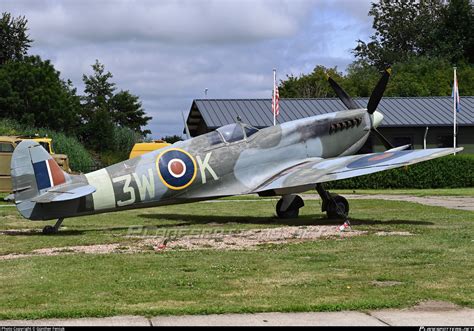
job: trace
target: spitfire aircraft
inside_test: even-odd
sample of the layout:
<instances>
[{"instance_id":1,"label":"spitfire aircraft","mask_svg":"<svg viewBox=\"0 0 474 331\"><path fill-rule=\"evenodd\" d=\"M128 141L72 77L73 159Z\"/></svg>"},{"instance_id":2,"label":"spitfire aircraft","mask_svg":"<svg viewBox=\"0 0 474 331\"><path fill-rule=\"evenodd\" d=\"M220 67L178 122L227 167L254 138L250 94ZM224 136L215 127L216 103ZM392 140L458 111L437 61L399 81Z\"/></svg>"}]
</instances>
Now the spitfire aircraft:
<instances>
[{"instance_id":1,"label":"spitfire aircraft","mask_svg":"<svg viewBox=\"0 0 474 331\"><path fill-rule=\"evenodd\" d=\"M276 214L281 218L296 218L304 204L302 198L296 194L316 188L322 199L322 211L327 213L329 218L345 218L349 211L349 205L345 197L324 190L323 183L359 176L404 166L454 153L454 148L409 150L410 145L395 147L377 130L384 116L376 110L389 79L390 70L386 70L374 90L366 108L362 108L332 79L328 77L328 81L347 109L331 113L299 119L259 130L240 121L221 127L216 130L113 165L87 174L73 175L64 172L41 145L33 141L22 141L14 151L11 164L14 200L17 208L23 217L32 220L58 220L54 226L45 226L43 233L57 232L62 222L66 218L132 209L193 202L229 196L257 193L261 196L282 196L276 206ZM356 155L371 134L376 135L386 147L386 152Z\"/></svg>"}]
</instances>

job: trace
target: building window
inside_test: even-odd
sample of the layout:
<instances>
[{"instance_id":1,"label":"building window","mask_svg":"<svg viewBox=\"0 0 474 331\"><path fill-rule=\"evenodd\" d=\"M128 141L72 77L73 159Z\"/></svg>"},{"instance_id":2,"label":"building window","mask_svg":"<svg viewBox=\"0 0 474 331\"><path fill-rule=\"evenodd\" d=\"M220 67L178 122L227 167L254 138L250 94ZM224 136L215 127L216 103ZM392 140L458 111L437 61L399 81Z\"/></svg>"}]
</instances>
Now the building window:
<instances>
[{"instance_id":1,"label":"building window","mask_svg":"<svg viewBox=\"0 0 474 331\"><path fill-rule=\"evenodd\" d=\"M395 148L396 147L407 145L411 145L409 149L413 149L413 141L412 137L394 137L392 142Z\"/></svg>"},{"instance_id":2,"label":"building window","mask_svg":"<svg viewBox=\"0 0 474 331\"><path fill-rule=\"evenodd\" d=\"M451 135L444 135L440 136L437 136L437 147L440 148L446 148L453 147L453 136Z\"/></svg>"}]
</instances>

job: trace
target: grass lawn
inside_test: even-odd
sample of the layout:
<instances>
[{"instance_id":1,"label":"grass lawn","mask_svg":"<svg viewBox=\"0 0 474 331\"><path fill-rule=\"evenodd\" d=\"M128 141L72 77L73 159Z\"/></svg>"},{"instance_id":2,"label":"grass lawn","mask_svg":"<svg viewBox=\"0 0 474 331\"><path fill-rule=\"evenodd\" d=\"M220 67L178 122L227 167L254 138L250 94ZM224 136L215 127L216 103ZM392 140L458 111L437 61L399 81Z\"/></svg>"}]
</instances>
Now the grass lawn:
<instances>
[{"instance_id":1,"label":"grass lawn","mask_svg":"<svg viewBox=\"0 0 474 331\"><path fill-rule=\"evenodd\" d=\"M130 254L116 253L100 255L84 254L33 257L0 261L0 319L102 316L122 314L139 314L149 316L161 314L193 314L234 312L359 310L409 306L426 299L443 300L474 308L474 213L396 201L355 200L351 202L351 221L355 229L369 231L366 235L351 238L343 237L288 244L266 244L255 249L236 251L198 250L194 251L166 250L158 253L153 251ZM236 230L316 224L334 226L319 211L319 201L307 201L298 220L278 220L273 217L276 200L220 201L130 211L66 220L59 235L46 236L33 232L0 234L0 254L27 253L39 248L112 243L127 243L138 239L126 237L129 226L141 225L156 229L231 229ZM15 229L39 229L52 222L30 222L22 219L13 207L1 207L0 212L0 230ZM411 236L378 236L379 231L410 231Z\"/></svg>"},{"instance_id":2,"label":"grass lawn","mask_svg":"<svg viewBox=\"0 0 474 331\"><path fill-rule=\"evenodd\" d=\"M470 188L459 188L437 189L391 189L371 190L367 189L347 190L335 190L333 191L342 194L379 194L406 195L421 196L419 197L428 196L463 196L474 197L474 187Z\"/></svg>"}]
</instances>

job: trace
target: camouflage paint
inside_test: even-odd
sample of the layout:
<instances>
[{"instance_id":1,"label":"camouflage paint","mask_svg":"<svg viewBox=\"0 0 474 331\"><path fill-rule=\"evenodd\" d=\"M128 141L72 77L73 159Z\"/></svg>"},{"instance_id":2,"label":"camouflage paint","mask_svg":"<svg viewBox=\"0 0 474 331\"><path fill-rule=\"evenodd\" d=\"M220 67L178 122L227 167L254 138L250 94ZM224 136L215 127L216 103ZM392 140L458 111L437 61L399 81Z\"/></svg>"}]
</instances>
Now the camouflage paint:
<instances>
[{"instance_id":1,"label":"camouflage paint","mask_svg":"<svg viewBox=\"0 0 474 331\"><path fill-rule=\"evenodd\" d=\"M313 187L316 183L356 176L421 161L451 153L452 149L425 150L410 153L392 152L389 157L383 154L347 156L356 152L367 141L372 125L372 116L364 109L357 109L304 118L263 129L244 139L229 143L223 142L211 145L212 132L192 139L186 140L88 174L73 176L65 174L66 183L50 191L37 189L32 164L38 160L46 160L51 157L38 144L23 142L15 150L12 160L12 175L17 208L24 217L33 220L41 220L72 217L106 212L190 202L232 195L260 192L268 192L272 194L291 194ZM54 203L53 198L74 192L85 193L79 198ZM91 187L96 190L89 194ZM40 203L31 200L39 199Z\"/></svg>"}]
</instances>

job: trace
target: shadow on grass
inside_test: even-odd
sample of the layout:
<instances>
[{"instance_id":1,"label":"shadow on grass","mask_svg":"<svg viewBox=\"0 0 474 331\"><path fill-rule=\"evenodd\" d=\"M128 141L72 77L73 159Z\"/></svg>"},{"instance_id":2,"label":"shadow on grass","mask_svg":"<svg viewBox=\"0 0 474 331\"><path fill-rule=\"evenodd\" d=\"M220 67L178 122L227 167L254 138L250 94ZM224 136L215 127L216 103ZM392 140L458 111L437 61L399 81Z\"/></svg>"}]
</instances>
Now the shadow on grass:
<instances>
[{"instance_id":1,"label":"shadow on grass","mask_svg":"<svg viewBox=\"0 0 474 331\"><path fill-rule=\"evenodd\" d=\"M309 215L293 219L280 219L275 216L273 217L230 216L211 216L199 215L177 214L141 214L140 217L151 219L162 219L180 221L180 223L174 224L164 224L154 225L154 227L172 227L187 226L195 224L211 224L209 223L224 224L234 223L243 224L266 224L295 226L308 225L339 225L344 221L340 219L336 220L332 219L327 219L324 215L318 216L313 216ZM432 225L435 223L424 221L402 220L383 220L357 219L349 218L352 225L428 225Z\"/></svg>"},{"instance_id":2,"label":"shadow on grass","mask_svg":"<svg viewBox=\"0 0 474 331\"><path fill-rule=\"evenodd\" d=\"M50 234L46 234L48 235L42 233L42 229L20 230L4 230L0 231L0 234L10 236L76 236L85 234L88 232L111 231L119 231L128 230L131 226L122 227L93 228L83 229L59 229L58 233ZM142 227L147 229L147 226ZM155 227L149 227L152 228L157 228Z\"/></svg>"},{"instance_id":3,"label":"shadow on grass","mask_svg":"<svg viewBox=\"0 0 474 331\"><path fill-rule=\"evenodd\" d=\"M145 225L135 224L129 226L125 226L98 228L94 227L81 229L60 229L58 233L52 234L52 236L75 236L83 235L90 232L105 232L126 231L134 227L138 226L143 230L151 230L182 227L193 225L211 225L248 224L292 226L307 226L311 225L330 226L337 226L342 224L343 220L327 219L324 215L316 216L307 215L292 219L280 219L275 216L271 217L231 216L213 216L199 215L177 214L143 214L138 216L147 219L161 221L154 224L149 224ZM355 226L360 225L417 225L421 226L432 225L435 223L424 221L402 220L384 220L356 219L350 218L351 225ZM6 230L0 231L0 234L11 236L51 236L43 234L41 229L33 229L29 230ZM167 224L160 224L163 220L176 222Z\"/></svg>"},{"instance_id":4,"label":"shadow on grass","mask_svg":"<svg viewBox=\"0 0 474 331\"><path fill-rule=\"evenodd\" d=\"M45 235L46 234L43 234L41 229L34 229L26 231L12 230L6 230L0 231L0 234L10 236L64 236L73 236L80 235L84 234L85 230L62 230L60 229L58 233Z\"/></svg>"}]
</instances>

